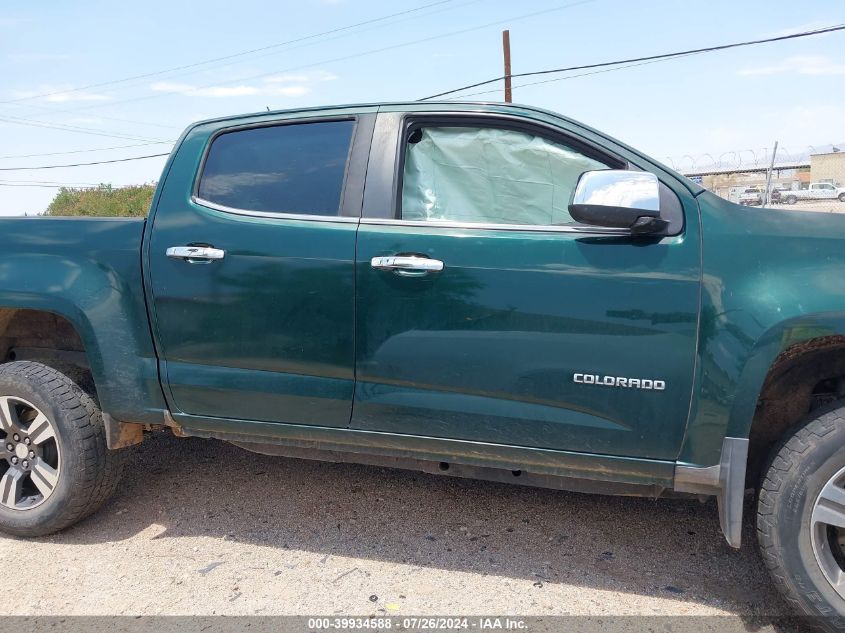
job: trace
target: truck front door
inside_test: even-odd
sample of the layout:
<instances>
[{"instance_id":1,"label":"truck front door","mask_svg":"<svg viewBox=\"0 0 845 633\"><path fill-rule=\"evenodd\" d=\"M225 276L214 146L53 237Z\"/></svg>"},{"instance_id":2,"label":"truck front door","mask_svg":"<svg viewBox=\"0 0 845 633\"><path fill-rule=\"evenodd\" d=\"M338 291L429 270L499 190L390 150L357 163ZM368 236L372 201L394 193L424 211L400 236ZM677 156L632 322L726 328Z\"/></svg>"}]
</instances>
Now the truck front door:
<instances>
[{"instance_id":1,"label":"truck front door","mask_svg":"<svg viewBox=\"0 0 845 633\"><path fill-rule=\"evenodd\" d=\"M354 371L353 324L355 235L361 207L363 177L375 115L340 110L312 119L251 118L242 124L212 122L192 129L179 148L164 182L145 248L153 322L169 404L174 414L256 421L347 427L350 419Z\"/></svg>"},{"instance_id":2,"label":"truck front door","mask_svg":"<svg viewBox=\"0 0 845 633\"><path fill-rule=\"evenodd\" d=\"M564 130L488 114L443 116L397 112L380 113L370 163L357 251L357 382L352 426L358 429L613 455L676 459L688 416L695 366L700 284L700 245L696 201L677 181L661 185L661 214L671 222L666 236L646 238L576 224L567 211L572 190L583 171L629 167L625 158Z\"/></svg>"}]
</instances>

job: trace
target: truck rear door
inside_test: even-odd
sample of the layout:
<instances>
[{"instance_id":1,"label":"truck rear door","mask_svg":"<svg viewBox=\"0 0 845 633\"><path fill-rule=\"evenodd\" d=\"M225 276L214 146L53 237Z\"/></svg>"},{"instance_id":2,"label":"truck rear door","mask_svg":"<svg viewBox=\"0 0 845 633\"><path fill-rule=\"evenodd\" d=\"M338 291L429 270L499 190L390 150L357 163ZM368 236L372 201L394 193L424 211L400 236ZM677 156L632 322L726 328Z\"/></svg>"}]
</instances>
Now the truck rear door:
<instances>
[{"instance_id":1,"label":"truck rear door","mask_svg":"<svg viewBox=\"0 0 845 633\"><path fill-rule=\"evenodd\" d=\"M353 322L355 237L361 206L363 181L374 118L367 110L351 113L341 109L310 118L253 117L245 121L212 122L192 129L179 148L166 177L145 246L152 318L168 400L174 414L256 421L346 427L350 420L354 372Z\"/></svg>"}]
</instances>

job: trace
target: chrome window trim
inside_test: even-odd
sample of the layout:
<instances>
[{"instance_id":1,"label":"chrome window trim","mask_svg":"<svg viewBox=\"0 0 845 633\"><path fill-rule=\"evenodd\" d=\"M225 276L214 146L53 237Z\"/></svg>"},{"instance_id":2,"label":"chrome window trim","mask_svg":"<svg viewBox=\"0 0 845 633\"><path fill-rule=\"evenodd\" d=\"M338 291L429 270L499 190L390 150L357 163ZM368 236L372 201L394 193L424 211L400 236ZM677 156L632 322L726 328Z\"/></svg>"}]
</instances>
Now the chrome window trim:
<instances>
[{"instance_id":1,"label":"chrome window trim","mask_svg":"<svg viewBox=\"0 0 845 633\"><path fill-rule=\"evenodd\" d=\"M272 219L295 220L341 223L357 223L360 218L353 216L343 216L339 215L325 216L313 214L304 214L277 212L257 211L230 207L211 202L192 195L190 200L196 205L213 210L235 215Z\"/></svg>"},{"instance_id":2,"label":"chrome window trim","mask_svg":"<svg viewBox=\"0 0 845 633\"><path fill-rule=\"evenodd\" d=\"M645 165L630 159L616 150L584 136L578 132L547 121L540 121L501 112L485 112L437 110L427 111L401 111L379 112L373 136L367 174L367 182L362 213L362 224L420 227L468 229L590 235L608 237L632 237L630 230L582 225L531 225L496 223L472 223L453 221L433 221L405 220L395 217L401 210L402 180L401 171L404 165L404 141L412 125L448 125L460 120L460 125L488 127L491 121L499 123L501 128L519 131L523 128L530 129L529 133L566 146L597 160L608 160L632 171L644 171L655 175L663 187L674 195L680 208L681 221L678 233L649 235L649 238L677 237L686 234L686 211L682 196L658 174L667 175L659 167L649 164L647 158L638 155L637 159L646 160ZM390 205L383 200L390 195ZM390 173L382 173L389 167ZM637 153L626 148L626 152Z\"/></svg>"},{"instance_id":3,"label":"chrome window trim","mask_svg":"<svg viewBox=\"0 0 845 633\"><path fill-rule=\"evenodd\" d=\"M360 224L375 225L386 225L439 228L469 229L561 233L574 233L592 235L617 236L632 236L630 230L615 228L591 227L585 225L571 226L513 224L479 223L435 220L437 221L411 220L406 220L395 218L369 218L365 217L360 220Z\"/></svg>"}]
</instances>

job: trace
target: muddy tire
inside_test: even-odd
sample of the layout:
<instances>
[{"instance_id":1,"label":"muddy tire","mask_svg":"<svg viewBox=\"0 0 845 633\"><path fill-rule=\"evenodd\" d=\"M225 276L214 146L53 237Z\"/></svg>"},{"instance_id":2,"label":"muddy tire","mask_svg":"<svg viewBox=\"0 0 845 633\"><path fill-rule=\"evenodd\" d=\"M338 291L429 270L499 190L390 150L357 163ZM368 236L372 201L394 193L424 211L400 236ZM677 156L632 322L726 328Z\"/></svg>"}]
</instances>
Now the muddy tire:
<instances>
[{"instance_id":1,"label":"muddy tire","mask_svg":"<svg viewBox=\"0 0 845 633\"><path fill-rule=\"evenodd\" d=\"M59 371L39 363L24 361L0 365L0 525L0 530L13 535L30 537L47 535L66 528L97 510L114 491L120 478L126 451L111 451L107 449L101 412L94 398Z\"/></svg>"},{"instance_id":2,"label":"muddy tire","mask_svg":"<svg viewBox=\"0 0 845 633\"><path fill-rule=\"evenodd\" d=\"M845 402L841 401L815 412L774 450L759 491L757 521L758 540L762 556L780 591L797 612L811 617L808 623L827 631L845 631Z\"/></svg>"}]
</instances>

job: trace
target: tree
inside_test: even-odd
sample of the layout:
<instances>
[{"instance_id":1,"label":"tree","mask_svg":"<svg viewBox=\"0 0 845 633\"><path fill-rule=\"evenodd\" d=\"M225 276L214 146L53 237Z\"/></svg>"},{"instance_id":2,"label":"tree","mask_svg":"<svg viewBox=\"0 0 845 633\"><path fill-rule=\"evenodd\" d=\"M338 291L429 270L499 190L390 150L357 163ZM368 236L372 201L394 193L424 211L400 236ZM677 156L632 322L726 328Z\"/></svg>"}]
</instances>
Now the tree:
<instances>
[{"instance_id":1,"label":"tree","mask_svg":"<svg viewBox=\"0 0 845 633\"><path fill-rule=\"evenodd\" d=\"M49 216L82 216L105 217L145 217L148 213L155 188L155 183L114 188L109 184L103 184L93 188L74 188L62 187L48 207L44 215Z\"/></svg>"}]
</instances>

